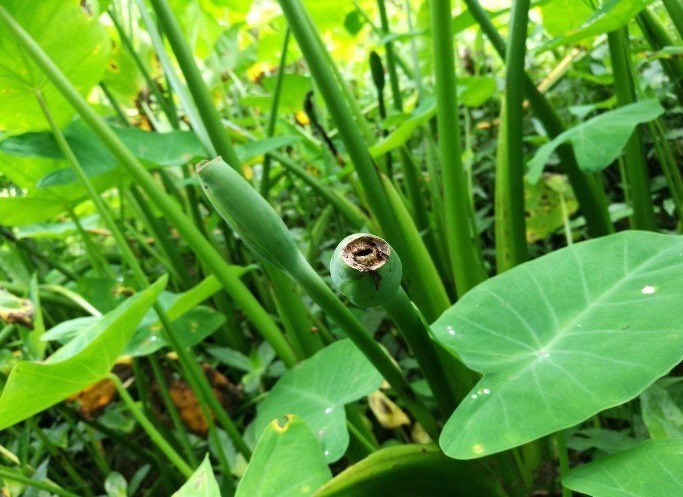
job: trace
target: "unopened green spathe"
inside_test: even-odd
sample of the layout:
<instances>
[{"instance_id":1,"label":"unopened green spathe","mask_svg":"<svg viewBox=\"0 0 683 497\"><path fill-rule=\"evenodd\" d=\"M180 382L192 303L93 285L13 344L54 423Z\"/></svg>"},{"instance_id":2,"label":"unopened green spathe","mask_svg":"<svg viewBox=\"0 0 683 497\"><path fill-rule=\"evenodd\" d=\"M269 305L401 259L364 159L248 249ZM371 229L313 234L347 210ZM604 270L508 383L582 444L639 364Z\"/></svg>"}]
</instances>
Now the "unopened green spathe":
<instances>
[{"instance_id":1,"label":"unopened green spathe","mask_svg":"<svg viewBox=\"0 0 683 497\"><path fill-rule=\"evenodd\" d=\"M219 157L208 161L203 161L196 168L203 190L214 207L220 215L254 253L268 262L286 270L296 266L299 258L299 250L291 234L282 220L265 199L238 173Z\"/></svg>"},{"instance_id":2,"label":"unopened green spathe","mask_svg":"<svg viewBox=\"0 0 683 497\"><path fill-rule=\"evenodd\" d=\"M333 282L338 289L356 305L363 308L380 306L392 299L400 288L402 276L402 267L400 259L396 253L386 241L371 234L359 233L347 237L341 241L335 250L330 265L330 269Z\"/></svg>"}]
</instances>

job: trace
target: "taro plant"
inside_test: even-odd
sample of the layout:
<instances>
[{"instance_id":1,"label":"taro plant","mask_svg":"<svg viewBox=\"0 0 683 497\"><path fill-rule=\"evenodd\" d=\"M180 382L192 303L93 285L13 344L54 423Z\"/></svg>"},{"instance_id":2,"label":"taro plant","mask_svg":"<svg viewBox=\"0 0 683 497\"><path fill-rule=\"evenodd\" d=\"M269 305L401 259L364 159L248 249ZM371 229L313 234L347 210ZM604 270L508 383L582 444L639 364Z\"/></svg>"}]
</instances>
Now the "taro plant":
<instances>
[{"instance_id":1,"label":"taro plant","mask_svg":"<svg viewBox=\"0 0 683 497\"><path fill-rule=\"evenodd\" d=\"M492 496L562 495L669 497L683 493L683 285L683 183L679 166L683 67L680 63L683 7L680 0L496 2L432 0L330 2L181 0L40 1L0 0L0 477L3 495L116 496Z\"/></svg>"}]
</instances>

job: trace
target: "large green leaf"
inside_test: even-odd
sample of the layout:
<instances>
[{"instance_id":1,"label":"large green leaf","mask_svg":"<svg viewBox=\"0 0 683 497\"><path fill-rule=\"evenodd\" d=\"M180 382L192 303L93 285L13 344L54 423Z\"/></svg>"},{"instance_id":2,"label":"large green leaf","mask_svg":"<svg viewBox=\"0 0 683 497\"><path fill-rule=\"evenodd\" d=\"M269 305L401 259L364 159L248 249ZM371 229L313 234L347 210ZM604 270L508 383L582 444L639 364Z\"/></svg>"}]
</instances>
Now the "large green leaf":
<instances>
[{"instance_id":1,"label":"large green leaf","mask_svg":"<svg viewBox=\"0 0 683 497\"><path fill-rule=\"evenodd\" d=\"M88 343L82 342L71 349L69 354L61 354L59 350L44 362L20 362L12 368L0 398L0 430L10 426L50 407L103 378L109 372L117 358L134 332L145 313L156 300L166 284L168 278L164 276L145 290L131 297L113 311L102 317L98 324L98 333L93 333Z\"/></svg>"},{"instance_id":2,"label":"large green leaf","mask_svg":"<svg viewBox=\"0 0 683 497\"><path fill-rule=\"evenodd\" d=\"M212 468L209 458L207 453L207 455L201 464L183 486L171 496L174 497L221 497L220 490L214 474Z\"/></svg>"},{"instance_id":3,"label":"large green leaf","mask_svg":"<svg viewBox=\"0 0 683 497\"><path fill-rule=\"evenodd\" d=\"M589 173L598 172L608 166L616 159L631 135L634 129L638 124L651 121L663 114L664 110L657 100L652 99L641 101L601 114L558 135L552 140L540 147L535 156L528 163L528 178L531 183L537 182L548 159L556 148L567 141L571 140L580 170Z\"/></svg>"},{"instance_id":4,"label":"large green leaf","mask_svg":"<svg viewBox=\"0 0 683 497\"><path fill-rule=\"evenodd\" d=\"M572 44L585 39L616 30L625 26L653 0L606 0L593 14L593 15L580 25L573 29L543 45L539 50L551 50L563 45Z\"/></svg>"},{"instance_id":5,"label":"large green leaf","mask_svg":"<svg viewBox=\"0 0 683 497\"><path fill-rule=\"evenodd\" d=\"M319 442L309 427L300 417L289 415L282 419L276 419L269 423L259 441L245 473L237 489L236 497L302 497L310 495L331 478L331 474L321 450Z\"/></svg>"},{"instance_id":6,"label":"large green leaf","mask_svg":"<svg viewBox=\"0 0 683 497\"><path fill-rule=\"evenodd\" d=\"M477 286L440 317L431 327L435 337L448 349L458 354L467 366L485 375L458 407L445 426L440 439L441 447L452 457L465 459L478 457L511 448L578 423L607 408L618 405L634 397L683 359L683 238L633 230L573 245L517 267Z\"/></svg>"},{"instance_id":7,"label":"large green leaf","mask_svg":"<svg viewBox=\"0 0 683 497\"><path fill-rule=\"evenodd\" d=\"M99 80L109 60L110 42L105 30L96 17L87 2L56 0L42 0L38 2L28 2L24 0L0 0L0 5L7 9L10 13L37 42L80 92L86 94ZM7 30L0 30L0 51L2 57L0 71L0 128L16 132L49 127L36 98L36 92L41 91L53 115L59 124L66 124L74 114L73 110Z\"/></svg>"},{"instance_id":8,"label":"large green leaf","mask_svg":"<svg viewBox=\"0 0 683 497\"><path fill-rule=\"evenodd\" d=\"M203 157L205 153L199 141L193 133L184 131L174 131L166 133L147 132L136 128L111 128L135 156L149 164L156 166L176 166L181 165L196 157ZM77 120L64 130L65 138L88 176L93 177L114 170L119 162L89 127L81 120ZM33 132L10 137L0 142L0 150L9 155L21 157L64 158L52 134L48 132ZM79 181L69 167L51 172L40 179L39 186L45 188L75 183Z\"/></svg>"},{"instance_id":9,"label":"large green leaf","mask_svg":"<svg viewBox=\"0 0 683 497\"><path fill-rule=\"evenodd\" d=\"M358 350L349 339L339 341L325 348L286 373L276 384L267 397L259 406L256 421L256 431L257 437L272 420L288 414L295 414L303 418L320 440L327 461L332 462L338 460L345 452L349 442L344 405L369 394L378 389L382 381L381 376L372 365Z\"/></svg>"},{"instance_id":10,"label":"large green leaf","mask_svg":"<svg viewBox=\"0 0 683 497\"><path fill-rule=\"evenodd\" d=\"M418 496L441 497L500 497L508 495L501 487L497 480L485 466L476 461L456 461L445 456L438 447L431 445L399 445L381 449L348 468L315 492L315 497L374 497L380 495L395 497L414 497Z\"/></svg>"},{"instance_id":11,"label":"large green leaf","mask_svg":"<svg viewBox=\"0 0 683 497\"><path fill-rule=\"evenodd\" d=\"M683 439L673 439L669 440L648 440L633 448L582 466L570 471L562 480L563 485L575 491L595 497L670 497L683 495Z\"/></svg>"}]
</instances>

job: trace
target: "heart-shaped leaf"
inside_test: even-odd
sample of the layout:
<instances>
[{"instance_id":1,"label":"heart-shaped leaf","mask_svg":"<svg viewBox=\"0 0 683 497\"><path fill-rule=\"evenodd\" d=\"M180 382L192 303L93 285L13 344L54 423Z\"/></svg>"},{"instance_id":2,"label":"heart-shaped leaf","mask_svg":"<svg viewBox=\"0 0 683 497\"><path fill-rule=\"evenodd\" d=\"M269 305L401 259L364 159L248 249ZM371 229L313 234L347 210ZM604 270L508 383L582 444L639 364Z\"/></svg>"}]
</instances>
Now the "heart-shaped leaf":
<instances>
[{"instance_id":1,"label":"heart-shaped leaf","mask_svg":"<svg viewBox=\"0 0 683 497\"><path fill-rule=\"evenodd\" d=\"M0 397L0 430L8 427L56 404L77 392L100 380L109 372L117 358L134 332L145 313L156 300L166 284L168 278L164 276L145 290L131 297L113 311L102 317L89 343L80 343L69 352L63 360L54 360L61 358L60 349L50 358L42 362L20 362L13 367Z\"/></svg>"},{"instance_id":2,"label":"heart-shaped leaf","mask_svg":"<svg viewBox=\"0 0 683 497\"><path fill-rule=\"evenodd\" d=\"M303 418L320 440L327 462L337 461L345 452L349 442L344 405L369 394L378 389L382 381L382 377L349 339L339 341L327 347L288 372L278 381L264 401L259 406L256 422L256 431L257 437L272 420L288 414L295 414Z\"/></svg>"},{"instance_id":3,"label":"heart-shaped leaf","mask_svg":"<svg viewBox=\"0 0 683 497\"><path fill-rule=\"evenodd\" d=\"M670 497L683 495L683 439L670 439L666 440L648 440L633 448L582 466L572 470L562 480L563 485L575 491L595 497Z\"/></svg>"},{"instance_id":4,"label":"heart-shaped leaf","mask_svg":"<svg viewBox=\"0 0 683 497\"><path fill-rule=\"evenodd\" d=\"M638 124L651 121L663 114L664 110L657 100L651 99L641 101L603 113L560 134L549 142L540 147L535 156L529 161L527 177L531 183L536 183L540 177L547 160L556 148L567 141L571 141L576 155L577 162L581 170L588 173L598 172L608 166L616 159L631 135L634 129Z\"/></svg>"},{"instance_id":5,"label":"heart-shaped leaf","mask_svg":"<svg viewBox=\"0 0 683 497\"><path fill-rule=\"evenodd\" d=\"M269 423L259 441L245 473L238 487L235 497L304 497L310 495L331 478L331 472L321 451L320 444L308 425L300 417L289 415L281 419L276 419Z\"/></svg>"},{"instance_id":6,"label":"heart-shaped leaf","mask_svg":"<svg viewBox=\"0 0 683 497\"><path fill-rule=\"evenodd\" d=\"M458 407L444 428L439 442L448 456L466 459L482 456L514 447L561 429L574 425L607 408L618 405L634 397L683 359L683 237L630 231L574 245L521 265L474 288L435 322L432 329L435 336L445 347L458 354L467 366L485 375Z\"/></svg>"}]
</instances>

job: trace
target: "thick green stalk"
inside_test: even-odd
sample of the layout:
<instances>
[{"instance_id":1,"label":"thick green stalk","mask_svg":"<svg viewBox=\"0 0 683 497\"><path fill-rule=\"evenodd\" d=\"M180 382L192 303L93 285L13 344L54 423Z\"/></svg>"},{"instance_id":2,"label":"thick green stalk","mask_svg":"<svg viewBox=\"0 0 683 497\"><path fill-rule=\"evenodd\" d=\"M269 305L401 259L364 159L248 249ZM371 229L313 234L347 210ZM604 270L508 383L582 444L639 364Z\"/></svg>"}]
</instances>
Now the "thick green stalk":
<instances>
[{"instance_id":1,"label":"thick green stalk","mask_svg":"<svg viewBox=\"0 0 683 497\"><path fill-rule=\"evenodd\" d=\"M474 220L470 216L467 181L461 160L460 129L458 116L457 91L453 42L451 0L430 0L434 58L440 162L442 171L444 215L448 247L452 263L453 275L458 296L461 296L486 278L482 260L478 256L479 239L474 230Z\"/></svg>"},{"instance_id":2,"label":"thick green stalk","mask_svg":"<svg viewBox=\"0 0 683 497\"><path fill-rule=\"evenodd\" d=\"M138 186L142 188L189 245L195 253L214 274L240 308L269 343L276 343L276 350L287 366L295 363L293 354L282 334L271 318L217 251L202 235L193 223L167 195L161 190L152 176L140 162L112 131L30 36L16 22L6 10L0 6L0 20L14 35L21 45L60 92L89 125L132 177Z\"/></svg>"},{"instance_id":3,"label":"thick green stalk","mask_svg":"<svg viewBox=\"0 0 683 497\"><path fill-rule=\"evenodd\" d=\"M405 291L401 288L392 299L382 306L386 311L405 339L419 365L421 370L443 413L448 418L459 402L469 391L473 385L471 372L460 363L454 360L459 370L455 372L452 367L447 369L439 354L439 347L431 338L428 325L417 308L410 300ZM449 378L454 376L457 383L457 390L453 388L449 382Z\"/></svg>"},{"instance_id":4,"label":"thick green stalk","mask_svg":"<svg viewBox=\"0 0 683 497\"><path fill-rule=\"evenodd\" d=\"M186 289L192 284L192 280L182 259L176 244L171 241L169 235L169 231L162 217L157 219L136 186L130 189L130 194L134 203L139 209L143 219L150 230L150 234L154 236L158 244L160 250L173 268L180 280L178 283L179 288Z\"/></svg>"},{"instance_id":5,"label":"thick green stalk","mask_svg":"<svg viewBox=\"0 0 683 497\"><path fill-rule=\"evenodd\" d=\"M592 177L585 175L579 168L572 148L568 143L557 148L557 153L561 160L565 172L569 179L586 222L589 234L594 237L606 235L614 231L607 206L607 202L604 191L598 177ZM549 137L553 138L565 131L564 126L556 112L544 96L538 90L530 78L525 75L524 82L525 92L535 113L541 122ZM491 21L487 13L481 6L477 0L464 0L470 12L479 25L500 57L504 60L506 52L506 43Z\"/></svg>"},{"instance_id":6,"label":"thick green stalk","mask_svg":"<svg viewBox=\"0 0 683 497\"><path fill-rule=\"evenodd\" d=\"M216 153L224 158L229 165L242 174L240 161L232 145L226 129L223 125L219 114L194 59L192 52L186 41L179 24L166 0L150 0L166 36L172 48L188 86Z\"/></svg>"},{"instance_id":7,"label":"thick green stalk","mask_svg":"<svg viewBox=\"0 0 683 497\"><path fill-rule=\"evenodd\" d=\"M367 202L387 240L400 251L405 262L407 279L412 283L411 290L413 298L428 315L438 315L446 308L438 302L425 298L424 293L432 291L433 282L425 281L423 267L434 264L426 253L415 253L403 243L404 234L398 226L377 172L376 166L370 155L358 123L344 98L340 98L341 92L328 52L324 49L317 30L313 25L299 0L280 0L280 4L291 29L305 57L318 88L337 126L338 132L346 147L362 185Z\"/></svg>"},{"instance_id":8,"label":"thick green stalk","mask_svg":"<svg viewBox=\"0 0 683 497\"><path fill-rule=\"evenodd\" d=\"M425 315L430 322L436 319L440 314L439 309L443 310L449 307L449 298L433 261L437 254L433 257L422 238L397 190L387 177L382 176L382 181L397 222L403 234L403 240L405 247L417 254L424 254L422 259L425 263L419 263L418 268L422 273L422 280L427 285L422 291L431 305L421 307ZM419 300L413 299L421 303L424 299ZM398 253L403 257L403 252ZM407 263L404 267L405 273Z\"/></svg>"},{"instance_id":9,"label":"thick green stalk","mask_svg":"<svg viewBox=\"0 0 683 497\"><path fill-rule=\"evenodd\" d=\"M499 273L528 260L526 234L524 196L524 151L523 147L524 87L526 44L529 4L530 0L515 0L512 5L510 23L510 36L507 48L506 61L505 92L499 137L498 155L505 155L505 160L498 159L496 173L496 209L503 207L501 213L496 212L496 248Z\"/></svg>"},{"instance_id":10,"label":"thick green stalk","mask_svg":"<svg viewBox=\"0 0 683 497\"><path fill-rule=\"evenodd\" d=\"M193 471L192 469L163 437L145 415L129 394L116 374L110 373L108 376L109 380L113 382L119 395L138 422L147 433L155 444L186 478L190 477Z\"/></svg>"},{"instance_id":11,"label":"thick green stalk","mask_svg":"<svg viewBox=\"0 0 683 497\"><path fill-rule=\"evenodd\" d=\"M290 37L290 31L288 28L285 33L276 81L273 93L273 97L267 129L267 137L272 137L274 133L277 120L279 105L284 78L287 53ZM263 166L260 191L262 196L267 199L270 187L270 166L272 159L271 154L266 154L263 162Z\"/></svg>"},{"instance_id":12,"label":"thick green stalk","mask_svg":"<svg viewBox=\"0 0 683 497\"><path fill-rule=\"evenodd\" d=\"M277 309L292 344L301 359L309 357L324 347L321 338L315 331L313 323L308 316L307 309L296 287L285 272L271 265L265 266L273 286L273 298Z\"/></svg>"},{"instance_id":13,"label":"thick green stalk","mask_svg":"<svg viewBox=\"0 0 683 497\"><path fill-rule=\"evenodd\" d=\"M314 38L318 44L318 49L327 62L327 66L332 73L338 85L339 90L352 114L354 121L365 139L365 142L369 145L375 144L376 138L373 132L368 121L362 111L359 104L358 99L355 98L343 77L337 64L334 60L317 32L317 28L308 15L306 11L302 9L303 18L309 24L309 28L314 35Z\"/></svg>"},{"instance_id":14,"label":"thick green stalk","mask_svg":"<svg viewBox=\"0 0 683 497\"><path fill-rule=\"evenodd\" d=\"M375 169L375 165L369 153L363 137L360 132L345 99L340 97L341 91L334 73L330 66L317 31L308 18L307 14L299 0L281 0L280 3L289 25L306 59L319 91L336 123L340 137L346 143L348 151L365 191L373 193L368 196L368 203L384 230L396 232L395 224L391 219L391 210L388 204Z\"/></svg>"},{"instance_id":15,"label":"thick green stalk","mask_svg":"<svg viewBox=\"0 0 683 497\"><path fill-rule=\"evenodd\" d=\"M658 119L648 125L649 127L657 153L658 158L669 188L679 219L683 219L683 179L680 167L676 164L676 160L666 137L664 127L660 119Z\"/></svg>"},{"instance_id":16,"label":"thick green stalk","mask_svg":"<svg viewBox=\"0 0 683 497\"><path fill-rule=\"evenodd\" d=\"M398 75L396 68L396 64L394 52L393 43L389 41L385 43L385 48L387 64L387 68L389 76L394 106L394 108L400 112L402 111L402 98L400 90ZM377 0L378 9L380 14L381 27L382 32L385 37L390 35L389 23L386 9L385 0Z\"/></svg>"},{"instance_id":17,"label":"thick green stalk","mask_svg":"<svg viewBox=\"0 0 683 497\"><path fill-rule=\"evenodd\" d=\"M639 27L650 45L655 52L669 46L676 45L669 35L666 29L655 15L646 6L637 17ZM670 80L674 91L679 101L679 104L683 105L683 61L674 57L659 59L660 64Z\"/></svg>"},{"instance_id":18,"label":"thick green stalk","mask_svg":"<svg viewBox=\"0 0 683 497\"><path fill-rule=\"evenodd\" d=\"M661 0L670 17L680 37L683 39L683 2L680 0Z\"/></svg>"},{"instance_id":19,"label":"thick green stalk","mask_svg":"<svg viewBox=\"0 0 683 497\"><path fill-rule=\"evenodd\" d=\"M640 128L636 128L626 145L624 151L624 173L623 181L627 196L633 208L633 213L631 217L631 229L656 230L656 224L650 190L650 185L645 158L645 154L640 133ZM635 87L630 57L630 52L627 30L624 28L607 34L613 70L613 76L618 105L624 106L636 101Z\"/></svg>"},{"instance_id":20,"label":"thick green stalk","mask_svg":"<svg viewBox=\"0 0 683 497\"><path fill-rule=\"evenodd\" d=\"M560 477L562 477L568 473L570 469L569 455L566 440L566 435L564 431L559 431L554 434L553 437L556 441L557 445L559 464L559 469ZM562 497L572 497L573 494L571 490L563 486L562 489Z\"/></svg>"},{"instance_id":21,"label":"thick green stalk","mask_svg":"<svg viewBox=\"0 0 683 497\"><path fill-rule=\"evenodd\" d=\"M420 170L405 146L399 149L399 156L407 192L415 222L419 231L427 233L423 236L431 251L435 250L436 246L433 233L430 229L426 205L420 189ZM394 109L400 113L403 111L403 105L398 76L396 58L392 41L385 43L386 58ZM391 34L386 8L385 0L377 0L380 16L382 34L385 38ZM391 155L386 155L389 160Z\"/></svg>"}]
</instances>

